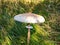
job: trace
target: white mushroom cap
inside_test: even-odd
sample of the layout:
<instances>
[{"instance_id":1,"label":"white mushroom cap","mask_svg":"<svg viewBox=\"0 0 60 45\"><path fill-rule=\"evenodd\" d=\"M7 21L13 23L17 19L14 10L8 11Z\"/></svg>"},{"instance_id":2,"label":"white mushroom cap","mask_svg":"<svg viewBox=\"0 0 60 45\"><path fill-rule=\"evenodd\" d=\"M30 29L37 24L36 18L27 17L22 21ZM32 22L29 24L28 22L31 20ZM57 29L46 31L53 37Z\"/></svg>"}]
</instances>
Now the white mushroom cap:
<instances>
[{"instance_id":1,"label":"white mushroom cap","mask_svg":"<svg viewBox=\"0 0 60 45\"><path fill-rule=\"evenodd\" d=\"M45 21L44 17L36 14L30 13L23 13L25 14L20 14L15 16L14 19L15 20L20 22L31 23L41 23L45 22Z\"/></svg>"}]
</instances>

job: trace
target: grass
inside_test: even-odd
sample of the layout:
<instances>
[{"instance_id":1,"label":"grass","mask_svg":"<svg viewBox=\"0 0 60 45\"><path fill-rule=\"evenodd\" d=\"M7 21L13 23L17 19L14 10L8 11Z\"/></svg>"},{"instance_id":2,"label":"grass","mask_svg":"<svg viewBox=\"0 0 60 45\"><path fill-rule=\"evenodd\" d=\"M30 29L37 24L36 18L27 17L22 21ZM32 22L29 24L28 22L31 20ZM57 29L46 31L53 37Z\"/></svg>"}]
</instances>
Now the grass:
<instances>
[{"instance_id":1,"label":"grass","mask_svg":"<svg viewBox=\"0 0 60 45\"><path fill-rule=\"evenodd\" d=\"M3 1L1 0L2 2L0 3L1 5L0 5L0 10L2 11L0 12L0 26L1 28L0 28L0 34L2 35L0 36L0 42L1 42L1 45L26 45L27 41L26 39L27 39L27 29L25 27L27 24L24 23L21 23L21 22L17 22L13 19L15 15L17 15L17 14L25 13L31 11L29 9L30 7L33 7L33 9L31 9L31 10L33 13L36 13L36 14L42 14L44 17L48 17L48 12L45 11L45 7L42 4L44 4L40 2L40 3L37 4L31 3L29 4L30 7L28 9L27 4L22 3L23 2L18 0L16 1L16 0L9 0L9 1L6 1L6 0ZM31 30L31 40L30 40L30 45L55 45L55 42L52 41L52 40L49 39L49 37L50 36L49 33L43 27L40 26L40 24L38 25L38 24L31 24L34 28ZM30 6L31 4L32 6ZM44 22L43 24L45 24ZM44 15L44 14L46 14ZM45 12L46 12L46 13ZM44 26L44 25L43 25Z\"/></svg>"}]
</instances>

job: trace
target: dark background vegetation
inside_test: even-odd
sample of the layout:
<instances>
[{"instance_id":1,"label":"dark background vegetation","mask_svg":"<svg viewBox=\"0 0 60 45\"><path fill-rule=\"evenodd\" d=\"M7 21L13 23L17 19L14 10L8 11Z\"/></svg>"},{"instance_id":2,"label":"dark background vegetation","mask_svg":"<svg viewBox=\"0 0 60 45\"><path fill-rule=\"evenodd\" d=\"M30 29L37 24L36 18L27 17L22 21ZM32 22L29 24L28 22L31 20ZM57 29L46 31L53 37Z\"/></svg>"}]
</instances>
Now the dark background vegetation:
<instances>
[{"instance_id":1,"label":"dark background vegetation","mask_svg":"<svg viewBox=\"0 0 60 45\"><path fill-rule=\"evenodd\" d=\"M45 23L41 24L30 24L34 27L33 28L31 31L31 36L30 45L59 45L60 41L60 0L45 0L41 2L41 1L39 2L39 1L37 0L36 1L38 1L39 3L35 3L37 2L34 3L34 2L35 0L33 1L31 2L26 2L23 0L6 0L8 1L4 0L0 0L0 45L26 45L27 41L26 38L27 40L27 29L24 27L28 24L17 22L14 20L14 16L18 14L30 12L44 16L45 20L46 20Z\"/></svg>"}]
</instances>

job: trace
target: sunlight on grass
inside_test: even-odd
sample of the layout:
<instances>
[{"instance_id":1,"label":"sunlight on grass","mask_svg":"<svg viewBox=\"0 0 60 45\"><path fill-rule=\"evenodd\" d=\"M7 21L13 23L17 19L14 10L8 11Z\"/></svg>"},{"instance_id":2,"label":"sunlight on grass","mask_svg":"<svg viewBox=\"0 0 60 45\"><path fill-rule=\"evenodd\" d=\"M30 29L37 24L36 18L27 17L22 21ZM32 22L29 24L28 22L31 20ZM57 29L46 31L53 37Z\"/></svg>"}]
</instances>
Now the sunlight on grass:
<instances>
[{"instance_id":1,"label":"sunlight on grass","mask_svg":"<svg viewBox=\"0 0 60 45\"><path fill-rule=\"evenodd\" d=\"M48 40L44 40L44 43L47 45L47 44L50 45L56 45L54 41Z\"/></svg>"},{"instance_id":2,"label":"sunlight on grass","mask_svg":"<svg viewBox=\"0 0 60 45\"><path fill-rule=\"evenodd\" d=\"M24 0L25 2L29 2L30 4L30 2L37 3L45 1L43 0Z\"/></svg>"},{"instance_id":3,"label":"sunlight on grass","mask_svg":"<svg viewBox=\"0 0 60 45\"><path fill-rule=\"evenodd\" d=\"M17 2L19 0L4 0L4 2L10 1L11 2Z\"/></svg>"},{"instance_id":4,"label":"sunlight on grass","mask_svg":"<svg viewBox=\"0 0 60 45\"><path fill-rule=\"evenodd\" d=\"M19 1L26 4L29 3L34 2L32 3L37 4L41 2L44 2L44 0L4 0L5 3L6 1L13 2L19 2Z\"/></svg>"},{"instance_id":5,"label":"sunlight on grass","mask_svg":"<svg viewBox=\"0 0 60 45\"><path fill-rule=\"evenodd\" d=\"M32 40L33 40L37 42L39 42L38 38L39 39L36 35L33 35L31 36Z\"/></svg>"},{"instance_id":6,"label":"sunlight on grass","mask_svg":"<svg viewBox=\"0 0 60 45\"><path fill-rule=\"evenodd\" d=\"M36 25L38 24L34 25L35 28L37 33L38 33L44 36L48 36L50 34L44 30L44 29L39 26L41 25Z\"/></svg>"},{"instance_id":7,"label":"sunlight on grass","mask_svg":"<svg viewBox=\"0 0 60 45\"><path fill-rule=\"evenodd\" d=\"M2 45L11 45L11 42L9 38L7 37L5 37L5 39L2 43Z\"/></svg>"}]
</instances>

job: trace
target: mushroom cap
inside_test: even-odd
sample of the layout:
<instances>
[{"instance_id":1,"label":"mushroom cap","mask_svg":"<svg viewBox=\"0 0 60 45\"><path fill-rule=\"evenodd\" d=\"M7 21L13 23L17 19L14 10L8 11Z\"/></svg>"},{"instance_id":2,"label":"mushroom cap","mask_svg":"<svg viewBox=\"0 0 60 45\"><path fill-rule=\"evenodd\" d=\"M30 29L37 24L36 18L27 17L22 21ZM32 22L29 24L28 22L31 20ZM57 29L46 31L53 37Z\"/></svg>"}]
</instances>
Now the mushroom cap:
<instances>
[{"instance_id":1,"label":"mushroom cap","mask_svg":"<svg viewBox=\"0 0 60 45\"><path fill-rule=\"evenodd\" d=\"M15 16L14 15L14 20L21 22L28 23L41 23L45 22L45 20L43 16L32 13L26 13L22 14L19 14Z\"/></svg>"}]
</instances>

